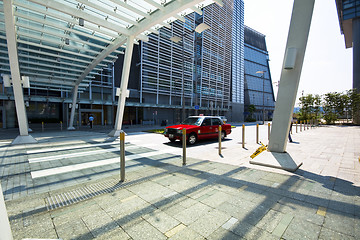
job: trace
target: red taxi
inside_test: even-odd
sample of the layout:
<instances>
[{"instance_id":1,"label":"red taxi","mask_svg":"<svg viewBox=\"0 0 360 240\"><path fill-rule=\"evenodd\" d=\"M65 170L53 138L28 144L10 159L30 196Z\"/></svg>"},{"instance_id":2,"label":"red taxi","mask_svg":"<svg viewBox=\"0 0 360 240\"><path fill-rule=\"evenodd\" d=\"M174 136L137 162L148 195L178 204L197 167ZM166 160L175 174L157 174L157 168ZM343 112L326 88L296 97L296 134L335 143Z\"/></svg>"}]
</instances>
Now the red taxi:
<instances>
[{"instance_id":1,"label":"red taxi","mask_svg":"<svg viewBox=\"0 0 360 240\"><path fill-rule=\"evenodd\" d=\"M214 138L217 138L219 133L218 134L219 124L222 128L221 137L223 140L227 135L231 133L231 124L225 124L219 117L205 116L190 116L182 123L178 125L169 126L165 128L164 132L164 136L168 138L172 142L178 140L182 140L182 129L185 128L186 130L186 137L189 144L191 145L195 144L198 140Z\"/></svg>"}]
</instances>

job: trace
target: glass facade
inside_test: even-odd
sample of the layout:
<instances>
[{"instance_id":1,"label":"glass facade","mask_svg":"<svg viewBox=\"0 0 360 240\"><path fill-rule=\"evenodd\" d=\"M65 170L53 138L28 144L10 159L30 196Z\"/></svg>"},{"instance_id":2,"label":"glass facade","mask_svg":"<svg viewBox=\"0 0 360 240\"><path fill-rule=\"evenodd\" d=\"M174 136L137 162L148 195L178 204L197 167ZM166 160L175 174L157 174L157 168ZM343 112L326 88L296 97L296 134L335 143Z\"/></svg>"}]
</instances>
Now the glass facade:
<instances>
[{"instance_id":1,"label":"glass facade","mask_svg":"<svg viewBox=\"0 0 360 240\"><path fill-rule=\"evenodd\" d=\"M233 4L233 0L223 0L224 5L223 7L213 4L204 9L203 22L210 26L211 28L203 33L202 46L203 50L202 57L202 74L200 94L200 103L201 107L216 109L229 109L231 98L231 70L232 36L232 24Z\"/></svg>"},{"instance_id":2,"label":"glass facade","mask_svg":"<svg viewBox=\"0 0 360 240\"><path fill-rule=\"evenodd\" d=\"M232 40L233 47L232 58L232 102L244 104L244 5L243 1L234 1L233 21Z\"/></svg>"},{"instance_id":3,"label":"glass facade","mask_svg":"<svg viewBox=\"0 0 360 240\"><path fill-rule=\"evenodd\" d=\"M141 44L141 69L140 78L141 84L140 93L141 104L151 104L154 108L160 105L166 108L178 108L184 103L189 115L195 111L195 105L201 113L210 114L214 113L223 115L230 110L230 102L244 103L243 62L244 49L243 42L243 24L244 6L243 1L223 0L223 7L213 4L203 8L203 14L193 13L186 16L184 22L179 20L172 23L172 28L161 28L158 35L154 34L149 34L149 41ZM193 31L201 22L210 25L209 29L200 34ZM169 39L174 36L179 37L180 41L176 43Z\"/></svg>"},{"instance_id":4,"label":"glass facade","mask_svg":"<svg viewBox=\"0 0 360 240\"><path fill-rule=\"evenodd\" d=\"M360 17L360 1L358 0L344 0L342 1L343 15L343 20L346 20L355 18Z\"/></svg>"},{"instance_id":5,"label":"glass facade","mask_svg":"<svg viewBox=\"0 0 360 240\"><path fill-rule=\"evenodd\" d=\"M265 114L265 120L268 120L272 118L272 114L274 110L275 102L272 84L270 71L268 63L269 58L268 53L266 48L265 35L262 34L246 26L245 25L244 34L244 39L245 53L244 57L245 73L245 119L249 118L254 118L257 120L262 120ZM255 106L256 112L250 117L249 106L251 105ZM258 72L265 72L263 73L256 73Z\"/></svg>"},{"instance_id":6,"label":"glass facade","mask_svg":"<svg viewBox=\"0 0 360 240\"><path fill-rule=\"evenodd\" d=\"M194 65L193 61L194 51L194 34L191 30L195 28L194 13L185 17L185 25L180 21L173 22L171 29L167 28L161 28L158 35L154 34L149 34L149 41L142 43L141 54L142 54L141 61L141 103L146 103L172 105L181 105L181 97L185 96L185 105L191 105L193 88L193 71ZM177 44L169 39L175 35L181 39Z\"/></svg>"}]
</instances>

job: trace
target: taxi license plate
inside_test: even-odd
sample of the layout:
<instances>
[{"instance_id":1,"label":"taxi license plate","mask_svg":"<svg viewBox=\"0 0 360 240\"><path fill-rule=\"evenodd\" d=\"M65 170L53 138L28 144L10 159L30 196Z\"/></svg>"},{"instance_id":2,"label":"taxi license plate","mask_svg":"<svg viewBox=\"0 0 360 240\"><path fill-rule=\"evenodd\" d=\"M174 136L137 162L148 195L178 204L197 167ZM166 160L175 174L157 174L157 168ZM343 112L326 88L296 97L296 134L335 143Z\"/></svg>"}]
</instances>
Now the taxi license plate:
<instances>
[{"instance_id":1,"label":"taxi license plate","mask_svg":"<svg viewBox=\"0 0 360 240\"><path fill-rule=\"evenodd\" d=\"M174 134L169 134L169 138L174 138Z\"/></svg>"}]
</instances>

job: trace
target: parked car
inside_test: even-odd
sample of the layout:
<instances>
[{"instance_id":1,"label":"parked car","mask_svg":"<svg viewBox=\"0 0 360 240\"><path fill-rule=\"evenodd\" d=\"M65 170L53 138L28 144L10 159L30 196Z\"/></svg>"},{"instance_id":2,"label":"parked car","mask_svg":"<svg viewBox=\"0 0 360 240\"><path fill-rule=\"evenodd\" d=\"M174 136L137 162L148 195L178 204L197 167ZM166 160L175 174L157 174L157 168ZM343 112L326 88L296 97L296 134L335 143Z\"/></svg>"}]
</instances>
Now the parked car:
<instances>
[{"instance_id":1,"label":"parked car","mask_svg":"<svg viewBox=\"0 0 360 240\"><path fill-rule=\"evenodd\" d=\"M187 142L191 145L195 144L198 140L214 138L217 138L219 133L218 134L219 124L222 128L221 137L223 139L231 133L231 124L225 124L219 117L207 116L190 116L182 123L178 125L169 126L165 128L164 132L164 136L168 138L171 142L175 142L177 140L182 140L182 129L185 128L186 130L186 134Z\"/></svg>"}]
</instances>

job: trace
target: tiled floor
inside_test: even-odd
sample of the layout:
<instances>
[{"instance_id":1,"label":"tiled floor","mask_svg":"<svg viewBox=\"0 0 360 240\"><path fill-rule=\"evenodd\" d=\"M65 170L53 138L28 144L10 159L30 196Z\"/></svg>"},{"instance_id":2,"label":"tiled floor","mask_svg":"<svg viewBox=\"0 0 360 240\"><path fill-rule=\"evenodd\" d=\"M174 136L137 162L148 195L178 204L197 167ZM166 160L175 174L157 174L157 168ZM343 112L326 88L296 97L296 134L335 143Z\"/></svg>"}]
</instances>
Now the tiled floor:
<instances>
[{"instance_id":1,"label":"tiled floor","mask_svg":"<svg viewBox=\"0 0 360 240\"><path fill-rule=\"evenodd\" d=\"M360 239L360 147L360 127L322 127L293 135L294 144L288 144L288 154L303 158L303 164L296 172L292 173L251 165L241 159L245 159L245 154L250 155L249 150L237 149L226 145L223 162L219 162L218 156L205 152L201 155L190 148L186 166L182 166L181 157L177 151L171 152L150 147L140 141L136 143L136 134L127 143L126 181L119 184L119 172L118 165L114 163L59 173L60 168L92 163L118 157L117 144L95 145L104 142L106 136L99 134L81 139L77 136L70 136L54 141L47 137L45 142L23 148L18 146L2 146L0 171L7 209L15 239L29 238L98 239L281 239ZM85 188L95 190L76 202L70 197L70 193L83 190ZM46 206L49 198L58 199L58 203L64 205L50 211ZM34 174L44 170L49 174L45 176ZM249 149L255 149L257 145L249 142ZM228 159L230 148L232 157L240 160ZM151 135L142 136L143 142L146 137L151 139ZM71 146L82 146L79 148L70 150ZM42 149L39 153L33 152L37 149ZM97 190L102 194L93 194ZM198 148L206 148L206 144ZM87 154L92 150L95 154Z\"/></svg>"}]
</instances>

